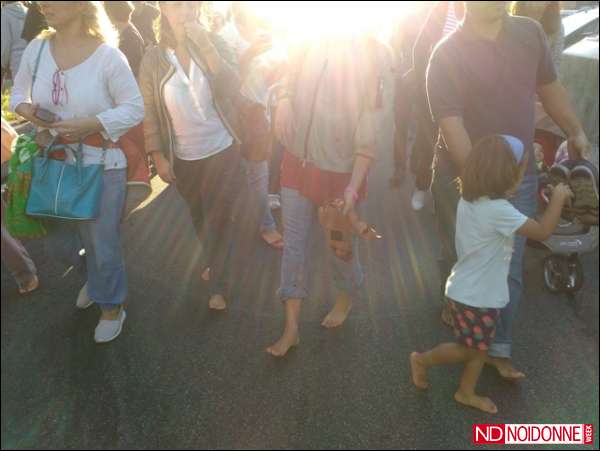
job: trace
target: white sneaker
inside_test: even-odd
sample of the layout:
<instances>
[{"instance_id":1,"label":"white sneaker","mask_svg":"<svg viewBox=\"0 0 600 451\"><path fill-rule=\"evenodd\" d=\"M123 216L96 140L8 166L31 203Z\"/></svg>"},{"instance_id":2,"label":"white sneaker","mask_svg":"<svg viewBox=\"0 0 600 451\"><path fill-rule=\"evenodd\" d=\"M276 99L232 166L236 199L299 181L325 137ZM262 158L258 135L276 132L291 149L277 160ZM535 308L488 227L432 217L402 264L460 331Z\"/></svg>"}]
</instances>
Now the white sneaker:
<instances>
[{"instance_id":1,"label":"white sneaker","mask_svg":"<svg viewBox=\"0 0 600 451\"><path fill-rule=\"evenodd\" d=\"M413 210L418 211L422 210L424 208L425 204L426 196L426 192L424 191L416 190L413 195L412 197L412 201L411 202Z\"/></svg>"},{"instance_id":2,"label":"white sneaker","mask_svg":"<svg viewBox=\"0 0 600 451\"><path fill-rule=\"evenodd\" d=\"M116 320L100 320L95 330L94 338L96 343L101 344L110 342L114 340L121 334L126 317L125 309L123 309Z\"/></svg>"},{"instance_id":3,"label":"white sneaker","mask_svg":"<svg viewBox=\"0 0 600 451\"><path fill-rule=\"evenodd\" d=\"M272 210L276 210L281 208L281 199L279 194L269 194L268 197L268 204L270 209Z\"/></svg>"},{"instance_id":4,"label":"white sneaker","mask_svg":"<svg viewBox=\"0 0 600 451\"><path fill-rule=\"evenodd\" d=\"M87 281L86 283L81 289L76 302L76 307L81 310L84 310L89 308L95 303L89 298L87 288Z\"/></svg>"}]
</instances>

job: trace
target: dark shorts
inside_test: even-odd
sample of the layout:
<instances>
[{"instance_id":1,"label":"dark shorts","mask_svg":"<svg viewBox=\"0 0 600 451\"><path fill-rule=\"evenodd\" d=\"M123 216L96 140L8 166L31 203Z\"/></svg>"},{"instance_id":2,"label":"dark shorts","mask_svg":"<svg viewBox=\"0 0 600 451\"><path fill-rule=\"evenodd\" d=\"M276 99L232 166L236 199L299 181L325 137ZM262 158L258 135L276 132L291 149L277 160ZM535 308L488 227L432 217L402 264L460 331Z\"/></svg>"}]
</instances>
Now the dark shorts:
<instances>
[{"instance_id":1,"label":"dark shorts","mask_svg":"<svg viewBox=\"0 0 600 451\"><path fill-rule=\"evenodd\" d=\"M454 332L458 343L470 348L482 351L487 351L494 340L500 309L471 307L452 300L448 298L447 300L450 307L454 323Z\"/></svg>"}]
</instances>

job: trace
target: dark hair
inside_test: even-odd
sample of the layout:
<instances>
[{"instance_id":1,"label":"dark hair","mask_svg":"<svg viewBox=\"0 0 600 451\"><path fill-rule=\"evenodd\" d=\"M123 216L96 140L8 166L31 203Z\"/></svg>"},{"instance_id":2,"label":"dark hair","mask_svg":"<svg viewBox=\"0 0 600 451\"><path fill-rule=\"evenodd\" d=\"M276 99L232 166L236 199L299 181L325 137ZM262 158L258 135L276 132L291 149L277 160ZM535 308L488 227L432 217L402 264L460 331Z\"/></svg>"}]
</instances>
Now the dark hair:
<instances>
[{"instance_id":1,"label":"dark hair","mask_svg":"<svg viewBox=\"0 0 600 451\"><path fill-rule=\"evenodd\" d=\"M480 140L468 156L459 182L461 194L464 200L473 202L483 197L488 197L492 199L500 199L506 197L507 192L517 184L521 171L521 166L517 161L509 145L503 137L497 135L493 135ZM527 159L523 158L522 164Z\"/></svg>"},{"instance_id":2,"label":"dark hair","mask_svg":"<svg viewBox=\"0 0 600 451\"><path fill-rule=\"evenodd\" d=\"M561 1L550 1L539 21L547 35L552 35L559 32L562 21L560 12L561 10ZM527 7L527 1L513 1L511 8L511 14L517 16L532 17Z\"/></svg>"},{"instance_id":3,"label":"dark hair","mask_svg":"<svg viewBox=\"0 0 600 451\"><path fill-rule=\"evenodd\" d=\"M134 7L131 1L105 1L104 4L106 12L112 22L129 22L133 11Z\"/></svg>"}]
</instances>

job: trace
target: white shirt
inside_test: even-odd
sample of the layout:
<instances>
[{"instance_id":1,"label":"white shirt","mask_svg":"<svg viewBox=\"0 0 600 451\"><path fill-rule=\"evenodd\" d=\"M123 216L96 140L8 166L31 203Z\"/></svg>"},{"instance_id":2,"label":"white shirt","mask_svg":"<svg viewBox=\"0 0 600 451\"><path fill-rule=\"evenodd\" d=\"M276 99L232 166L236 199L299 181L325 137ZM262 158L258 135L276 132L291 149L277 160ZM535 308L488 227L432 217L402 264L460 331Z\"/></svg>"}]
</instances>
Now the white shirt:
<instances>
[{"instance_id":1,"label":"white shirt","mask_svg":"<svg viewBox=\"0 0 600 451\"><path fill-rule=\"evenodd\" d=\"M514 235L525 223L529 219L505 199L491 200L486 197L472 203L461 199L458 206L456 228L456 248L459 259L446 283L446 296L463 304L479 308L504 308L509 302L508 278L509 269L514 247Z\"/></svg>"},{"instance_id":2,"label":"white shirt","mask_svg":"<svg viewBox=\"0 0 600 451\"><path fill-rule=\"evenodd\" d=\"M169 49L167 53L176 70L172 77L166 83L164 89L165 103L172 121L176 139L174 152L177 158L187 161L194 161L210 157L230 147L233 143L233 138L221 120L215 107L209 83L202 71L192 60L190 64L190 72L188 76L180 64L173 50Z\"/></svg>"},{"instance_id":3,"label":"white shirt","mask_svg":"<svg viewBox=\"0 0 600 451\"><path fill-rule=\"evenodd\" d=\"M78 65L65 71L59 70L50 50L50 42L47 42L42 52L34 86L32 91L32 79L42 40L36 38L25 49L20 68L15 78L10 104L13 112L20 103L38 103L40 107L55 113L63 120L75 118L96 117L104 128L103 135L114 143L130 129L142 122L144 115L143 100L136 81L125 57L119 49L107 44L100 45L91 56ZM127 161L121 149L107 149L104 161L106 169L124 169L127 165ZM83 145L84 165L99 164L102 160L102 154L97 147ZM57 81L62 89L58 98L56 94Z\"/></svg>"}]
</instances>

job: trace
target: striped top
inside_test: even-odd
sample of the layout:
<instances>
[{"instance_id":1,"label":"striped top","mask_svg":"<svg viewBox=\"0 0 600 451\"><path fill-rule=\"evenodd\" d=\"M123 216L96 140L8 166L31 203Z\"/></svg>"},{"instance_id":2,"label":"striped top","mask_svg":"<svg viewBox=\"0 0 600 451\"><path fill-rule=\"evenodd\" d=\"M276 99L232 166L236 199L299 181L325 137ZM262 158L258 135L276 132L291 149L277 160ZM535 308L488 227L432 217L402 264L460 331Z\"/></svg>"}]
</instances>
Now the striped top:
<instances>
[{"instance_id":1,"label":"striped top","mask_svg":"<svg viewBox=\"0 0 600 451\"><path fill-rule=\"evenodd\" d=\"M460 22L457 18L455 8L454 1L450 1L448 4L448 10L445 25L443 31L443 37L448 35L455 30L456 30Z\"/></svg>"}]
</instances>

